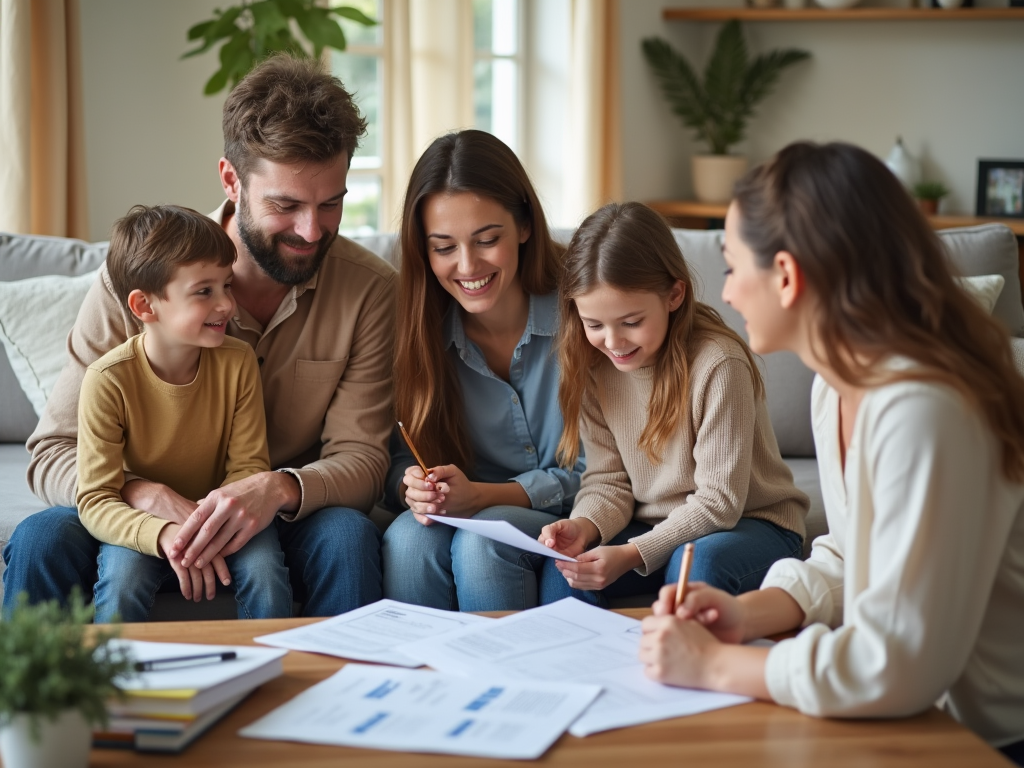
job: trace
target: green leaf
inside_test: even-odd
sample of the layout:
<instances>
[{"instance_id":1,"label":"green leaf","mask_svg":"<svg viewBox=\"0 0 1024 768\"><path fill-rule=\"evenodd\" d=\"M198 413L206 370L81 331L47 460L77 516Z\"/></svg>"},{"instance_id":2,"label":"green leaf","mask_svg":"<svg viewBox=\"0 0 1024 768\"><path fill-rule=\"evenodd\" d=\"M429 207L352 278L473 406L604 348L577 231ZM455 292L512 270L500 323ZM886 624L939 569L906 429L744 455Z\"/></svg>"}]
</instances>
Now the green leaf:
<instances>
[{"instance_id":1,"label":"green leaf","mask_svg":"<svg viewBox=\"0 0 1024 768\"><path fill-rule=\"evenodd\" d=\"M250 8L253 18L253 31L257 39L274 37L282 29L288 29L288 20L280 11L277 4L271 0L265 0L253 4Z\"/></svg>"},{"instance_id":2,"label":"green leaf","mask_svg":"<svg viewBox=\"0 0 1024 768\"><path fill-rule=\"evenodd\" d=\"M296 16L296 20L303 33L314 46L314 56L319 57L324 47L331 47L340 50L345 50L347 43L343 32L338 22L330 18L326 9L314 7L307 10L304 14Z\"/></svg>"},{"instance_id":3,"label":"green leaf","mask_svg":"<svg viewBox=\"0 0 1024 768\"><path fill-rule=\"evenodd\" d=\"M664 95L674 113L681 117L685 125L696 129L698 140L706 137L708 116L705 104L706 98L703 88L689 63L674 51L666 41L656 37L642 40L642 50L645 57L659 81Z\"/></svg>"},{"instance_id":4,"label":"green leaf","mask_svg":"<svg viewBox=\"0 0 1024 768\"><path fill-rule=\"evenodd\" d=\"M222 66L214 74L207 82L204 88L204 95L212 95L218 93L226 87L229 75L229 70Z\"/></svg>"},{"instance_id":5,"label":"green leaf","mask_svg":"<svg viewBox=\"0 0 1024 768\"><path fill-rule=\"evenodd\" d=\"M244 8L238 7L233 7L214 20L204 23L209 25L203 34L204 42L200 47L187 52L181 56L182 60L202 53L208 50L219 40L233 36L239 31L236 22ZM196 25L190 31L190 33L201 25Z\"/></svg>"},{"instance_id":6,"label":"green leaf","mask_svg":"<svg viewBox=\"0 0 1024 768\"><path fill-rule=\"evenodd\" d=\"M378 22L364 14L360 9L348 6L339 6L330 9L330 12L365 26L376 26Z\"/></svg>"},{"instance_id":7,"label":"green leaf","mask_svg":"<svg viewBox=\"0 0 1024 768\"><path fill-rule=\"evenodd\" d=\"M187 35L187 40L196 40L204 37L206 33L214 24L216 20L212 19L205 22L198 23L189 29Z\"/></svg>"}]
</instances>

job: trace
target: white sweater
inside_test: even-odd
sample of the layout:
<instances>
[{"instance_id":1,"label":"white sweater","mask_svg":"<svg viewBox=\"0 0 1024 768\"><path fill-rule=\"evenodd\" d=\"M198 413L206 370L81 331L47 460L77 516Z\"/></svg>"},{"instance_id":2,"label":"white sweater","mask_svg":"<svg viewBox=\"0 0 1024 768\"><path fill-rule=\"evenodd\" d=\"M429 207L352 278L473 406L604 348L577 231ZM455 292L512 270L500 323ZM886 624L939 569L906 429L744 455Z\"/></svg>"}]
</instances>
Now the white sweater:
<instances>
[{"instance_id":1,"label":"white sweater","mask_svg":"<svg viewBox=\"0 0 1024 768\"><path fill-rule=\"evenodd\" d=\"M904 382L868 390L858 411L843 473L841 459L837 393L817 377L812 392L813 427L829 533L815 540L809 561L781 560L770 570L761 588L780 587L792 595L806 613L805 631L772 647L766 665L766 684L776 702L819 716L890 717L921 712L948 691L948 708L957 719L996 747L1024 739L1024 486L1006 481L1002 472L1000 445L981 418L953 389L932 383Z\"/></svg>"}]
</instances>

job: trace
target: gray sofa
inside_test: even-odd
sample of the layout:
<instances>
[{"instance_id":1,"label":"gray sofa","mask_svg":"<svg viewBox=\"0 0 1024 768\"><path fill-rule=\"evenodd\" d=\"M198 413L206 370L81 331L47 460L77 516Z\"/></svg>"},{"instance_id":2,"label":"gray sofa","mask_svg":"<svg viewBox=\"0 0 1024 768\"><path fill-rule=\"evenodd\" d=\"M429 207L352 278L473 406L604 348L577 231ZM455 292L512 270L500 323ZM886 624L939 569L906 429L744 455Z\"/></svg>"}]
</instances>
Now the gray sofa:
<instances>
[{"instance_id":1,"label":"gray sofa","mask_svg":"<svg viewBox=\"0 0 1024 768\"><path fill-rule=\"evenodd\" d=\"M811 510L808 520L808 541L826 531L810 422L809 404L812 375L793 354L777 353L763 358L770 416L782 454L793 471L796 484L811 497ZM13 374L6 352L0 346L0 547L5 546L18 522L46 506L29 491L25 478L28 456L23 444L36 425L36 415ZM993 224L941 232L956 271L968 276L1000 274L1006 282L993 312L1016 337L1024 337L1024 317L1018 273L1018 252L1015 238L1009 228ZM75 240L0 234L0 282L53 274L72 276L84 274L97 268L105 257L106 243L90 244ZM724 278L720 231L675 230L675 235L694 273L697 295L720 311L729 324L742 333L744 324L738 314L720 300ZM233 601L188 606L190 619L234 616ZM397 258L393 234L356 239L384 259L394 262ZM386 527L392 516L378 507L371 516L379 526ZM564 241L571 233L563 230L555 235ZM1024 353L1024 339L1014 346ZM153 618L163 612L159 601Z\"/></svg>"}]
</instances>

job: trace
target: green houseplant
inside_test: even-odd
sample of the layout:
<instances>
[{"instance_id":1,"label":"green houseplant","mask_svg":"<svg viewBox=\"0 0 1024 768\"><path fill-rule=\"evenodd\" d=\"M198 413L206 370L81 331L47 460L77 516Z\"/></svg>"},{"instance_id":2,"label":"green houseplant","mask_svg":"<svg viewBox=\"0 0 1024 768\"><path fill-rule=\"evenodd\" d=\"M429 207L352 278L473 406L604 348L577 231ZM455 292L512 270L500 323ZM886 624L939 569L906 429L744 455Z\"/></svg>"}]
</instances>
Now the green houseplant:
<instances>
[{"instance_id":1,"label":"green houseplant","mask_svg":"<svg viewBox=\"0 0 1024 768\"><path fill-rule=\"evenodd\" d=\"M747 159L728 155L729 149L744 139L748 121L754 114L754 108L771 92L783 69L810 57L808 52L796 49L777 50L750 59L739 20L731 20L724 25L718 35L702 80L688 61L661 38L653 37L642 41L643 54L658 80L664 95L674 113L679 116L687 127L695 129L697 139L708 144L711 154L694 156L694 185L698 198L706 202L725 202L731 197L732 183L745 171ZM715 168L726 174L725 178L713 176ZM711 178L705 172L711 168Z\"/></svg>"},{"instance_id":2,"label":"green houseplant","mask_svg":"<svg viewBox=\"0 0 1024 768\"><path fill-rule=\"evenodd\" d=\"M130 673L131 661L108 644L116 632L89 627L93 612L91 606L85 606L80 593L75 590L66 609L54 601L29 606L25 594L20 595L16 606L0 625L0 751L5 765L23 768L72 768L87 765L92 727L107 722L106 702L118 691L113 682L117 676Z\"/></svg>"},{"instance_id":3,"label":"green houseplant","mask_svg":"<svg viewBox=\"0 0 1024 768\"><path fill-rule=\"evenodd\" d=\"M192 26L188 31L188 41L200 41L199 47L185 53L183 59L204 53L219 42L219 68L206 83L204 91L207 95L218 93L229 85L234 86L260 61L275 52L286 51L301 57L319 57L325 47L343 51L347 45L345 34L336 17L347 19L366 27L377 23L357 8L348 6L325 7L316 0L244 0L239 4L215 10L212 18ZM295 26L301 31L302 39L294 34Z\"/></svg>"},{"instance_id":4,"label":"green houseplant","mask_svg":"<svg viewBox=\"0 0 1024 768\"><path fill-rule=\"evenodd\" d=\"M914 195L922 212L928 215L935 215L938 210L938 204L941 198L949 194L949 190L942 182L934 181L923 181L914 185L913 190Z\"/></svg>"}]
</instances>

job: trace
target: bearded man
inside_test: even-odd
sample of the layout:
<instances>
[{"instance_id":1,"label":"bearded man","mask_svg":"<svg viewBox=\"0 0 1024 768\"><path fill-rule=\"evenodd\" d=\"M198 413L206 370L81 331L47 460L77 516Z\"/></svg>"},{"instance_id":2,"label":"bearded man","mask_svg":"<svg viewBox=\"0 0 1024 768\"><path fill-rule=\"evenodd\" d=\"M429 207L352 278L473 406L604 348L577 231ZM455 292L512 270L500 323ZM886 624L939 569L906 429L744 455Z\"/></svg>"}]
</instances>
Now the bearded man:
<instances>
[{"instance_id":1,"label":"bearded man","mask_svg":"<svg viewBox=\"0 0 1024 768\"><path fill-rule=\"evenodd\" d=\"M182 588L196 601L214 596L218 581L228 582L221 558L239 550L252 537L273 524L279 534L295 597L309 616L333 616L381 598L379 534L366 514L381 495L388 462L396 272L388 263L338 234L349 164L366 126L349 93L319 63L278 55L255 67L229 95L223 110L224 155L218 173L227 199L211 216L222 225L237 249L232 288L238 306L227 332L253 346L261 371L271 464L274 469L224 486L202 499L185 499L154 480L126 475L121 497L135 508L183 526L168 554L192 574ZM53 507L23 520L5 550L5 611L26 590L31 602L66 597L76 583L88 595L96 579L98 544L80 523L76 510L78 394L87 366L143 328L116 297L104 267L85 301L68 341L69 357L28 446L32 456L28 477L31 490ZM152 606L155 594L138 594L137 599Z\"/></svg>"}]
</instances>

